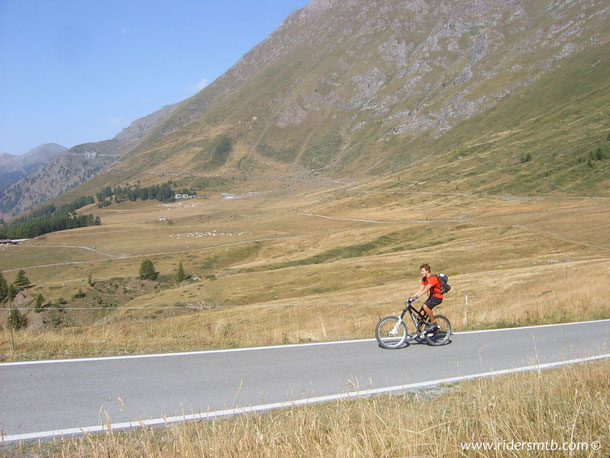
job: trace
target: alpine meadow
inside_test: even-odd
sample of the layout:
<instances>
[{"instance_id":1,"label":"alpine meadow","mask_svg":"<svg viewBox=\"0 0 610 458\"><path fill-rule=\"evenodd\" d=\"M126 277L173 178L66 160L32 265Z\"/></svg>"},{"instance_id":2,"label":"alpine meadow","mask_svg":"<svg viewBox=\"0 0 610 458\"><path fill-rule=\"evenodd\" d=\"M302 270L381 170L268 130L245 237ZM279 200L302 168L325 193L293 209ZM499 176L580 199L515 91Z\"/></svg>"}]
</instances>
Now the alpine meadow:
<instances>
[{"instance_id":1,"label":"alpine meadow","mask_svg":"<svg viewBox=\"0 0 610 458\"><path fill-rule=\"evenodd\" d=\"M114 139L58 150L48 164L0 190L1 232L0 259L2 306L0 313L0 362L10 362L208 350L373 338L379 318L401 312L405 299L419 287L421 263L448 275L452 288L437 309L458 332L610 319L610 26L608 0L474 0L467 2L439 0L312 0L217 79L192 97L137 121ZM378 396L156 428L152 427L31 444L12 444L2 451L15 456L472 456L459 443L500 438L600 441L604 453L610 452L608 360L581 365L460 382L436 391Z\"/></svg>"}]
</instances>

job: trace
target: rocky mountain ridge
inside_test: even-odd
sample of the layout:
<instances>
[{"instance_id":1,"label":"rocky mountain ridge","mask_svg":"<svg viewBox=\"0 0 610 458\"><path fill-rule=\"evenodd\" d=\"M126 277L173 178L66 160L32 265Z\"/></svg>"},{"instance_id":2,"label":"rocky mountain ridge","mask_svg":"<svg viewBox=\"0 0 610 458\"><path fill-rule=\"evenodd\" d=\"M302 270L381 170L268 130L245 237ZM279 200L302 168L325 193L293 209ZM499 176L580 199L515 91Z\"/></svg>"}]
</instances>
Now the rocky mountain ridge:
<instances>
[{"instance_id":1,"label":"rocky mountain ridge","mask_svg":"<svg viewBox=\"0 0 610 458\"><path fill-rule=\"evenodd\" d=\"M52 143L43 144L21 155L14 155L6 153L0 153L0 191L5 189L13 183L35 171L49 161L63 152L67 151L67 147Z\"/></svg>"},{"instance_id":2,"label":"rocky mountain ridge","mask_svg":"<svg viewBox=\"0 0 610 458\"><path fill-rule=\"evenodd\" d=\"M8 186L0 193L0 217L5 218L14 217L20 213L43 203L92 178L124 154L161 121L175 110L180 104L176 103L164 107L151 114L136 120L112 139L108 140L77 145L69 149L63 147L46 162L44 168L37 167ZM25 159L37 156L36 149L31 151Z\"/></svg>"},{"instance_id":3,"label":"rocky mountain ridge","mask_svg":"<svg viewBox=\"0 0 610 458\"><path fill-rule=\"evenodd\" d=\"M116 182L118 177L214 175L229 176L320 174L348 177L410 174L419 182L441 183L483 192L532 192L607 193L609 178L608 161L593 158L610 156L607 140L607 110L610 105L610 30L607 26L610 7L605 0L533 0L475 0L465 3L442 0L385 1L353 0L312 0L306 7L291 14L276 31L240 59L233 67L197 94L166 111L128 138L132 146L95 183ZM72 152L108 154L116 150L115 140L73 147ZM431 167L430 163L451 163L452 167Z\"/></svg>"},{"instance_id":4,"label":"rocky mountain ridge","mask_svg":"<svg viewBox=\"0 0 610 458\"><path fill-rule=\"evenodd\" d=\"M504 104L515 94L521 97L545 77L564 67L563 63L587 53L595 54L600 73L607 65L608 35L607 22L610 8L604 0L540 1L524 3L517 0L477 0L464 4L439 0L369 2L362 0L316 0L289 16L275 32L252 50L216 81L187 101L140 142L117 166L138 169L177 170L210 170L217 166L205 148L220 131L236 139L231 155L219 170L228 173L269 173L317 170L340 174L390 170L398 164L405 166L421 158L419 142L435 142L459 125ZM602 83L607 95L607 78Z\"/></svg>"}]
</instances>

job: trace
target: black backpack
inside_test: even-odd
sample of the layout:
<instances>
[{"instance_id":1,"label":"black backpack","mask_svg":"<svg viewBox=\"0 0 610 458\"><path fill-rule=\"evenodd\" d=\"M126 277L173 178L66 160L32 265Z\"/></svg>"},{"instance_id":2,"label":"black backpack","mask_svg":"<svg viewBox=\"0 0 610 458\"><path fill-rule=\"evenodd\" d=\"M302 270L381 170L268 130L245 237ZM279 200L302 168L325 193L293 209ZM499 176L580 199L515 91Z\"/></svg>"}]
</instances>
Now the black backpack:
<instances>
[{"instance_id":1,"label":"black backpack","mask_svg":"<svg viewBox=\"0 0 610 458\"><path fill-rule=\"evenodd\" d=\"M441 294L445 294L449 292L451 290L451 286L448 283L448 278L445 274L441 273L439 274L433 274L439 281L441 288Z\"/></svg>"}]
</instances>

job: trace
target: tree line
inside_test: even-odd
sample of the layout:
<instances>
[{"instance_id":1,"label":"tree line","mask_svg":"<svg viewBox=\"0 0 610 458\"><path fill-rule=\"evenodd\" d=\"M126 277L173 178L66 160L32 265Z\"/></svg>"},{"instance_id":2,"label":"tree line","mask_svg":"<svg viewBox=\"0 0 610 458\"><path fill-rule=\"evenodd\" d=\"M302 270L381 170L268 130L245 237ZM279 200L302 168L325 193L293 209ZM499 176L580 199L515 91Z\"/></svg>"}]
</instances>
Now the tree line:
<instances>
[{"instance_id":1,"label":"tree line","mask_svg":"<svg viewBox=\"0 0 610 458\"><path fill-rule=\"evenodd\" d=\"M0 228L0 239L13 239L34 238L47 233L96 225L101 225L101 219L89 214L87 215L79 215L53 216L31 220L21 224L7 226Z\"/></svg>"},{"instance_id":2,"label":"tree line","mask_svg":"<svg viewBox=\"0 0 610 458\"><path fill-rule=\"evenodd\" d=\"M81 196L71 202L58 207L53 204L48 204L32 211L29 215L17 218L11 223L15 224L19 224L33 219L42 218L53 216L63 216L73 214L79 209L87 205L95 203L93 196Z\"/></svg>"},{"instance_id":3,"label":"tree line","mask_svg":"<svg viewBox=\"0 0 610 458\"><path fill-rule=\"evenodd\" d=\"M16 219L11 224L0 227L0 239L10 239L33 238L47 233L101 224L101 219L90 214L84 215L77 215L75 211L94 202L93 196L82 196L69 203L58 207L53 204L46 205L32 212L27 216Z\"/></svg>"},{"instance_id":4,"label":"tree line","mask_svg":"<svg viewBox=\"0 0 610 458\"><path fill-rule=\"evenodd\" d=\"M154 185L147 187L134 186L128 185L124 187L118 186L112 188L108 186L104 188L96 194L98 202L98 206L102 207L110 205L113 201L117 203L126 201L147 200L157 200L163 202L171 202L175 201L175 197L176 191L171 187L170 183L164 183L160 185ZM193 192L185 188L181 193L186 194L193 194Z\"/></svg>"},{"instance_id":5,"label":"tree line","mask_svg":"<svg viewBox=\"0 0 610 458\"><path fill-rule=\"evenodd\" d=\"M0 272L0 304L4 304L6 301L14 299L19 291L32 286L29 279L28 279L24 270L20 270L17 275L13 283L9 285ZM27 319L18 309L12 309L9 316L9 323L13 328L18 329L25 327L27 324Z\"/></svg>"}]
</instances>

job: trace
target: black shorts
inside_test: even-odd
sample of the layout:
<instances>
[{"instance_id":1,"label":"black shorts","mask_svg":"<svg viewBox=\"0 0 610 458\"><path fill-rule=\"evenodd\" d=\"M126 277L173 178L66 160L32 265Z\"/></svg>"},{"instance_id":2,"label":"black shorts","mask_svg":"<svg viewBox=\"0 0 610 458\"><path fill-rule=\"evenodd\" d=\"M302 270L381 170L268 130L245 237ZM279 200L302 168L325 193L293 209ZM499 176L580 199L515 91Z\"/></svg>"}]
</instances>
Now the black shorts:
<instances>
[{"instance_id":1,"label":"black shorts","mask_svg":"<svg viewBox=\"0 0 610 458\"><path fill-rule=\"evenodd\" d=\"M443 300L442 298L434 297L429 297L424 304L425 305L431 310L436 306L440 304Z\"/></svg>"}]
</instances>

